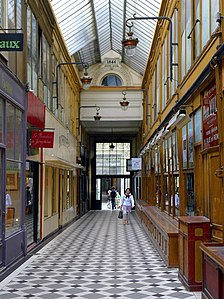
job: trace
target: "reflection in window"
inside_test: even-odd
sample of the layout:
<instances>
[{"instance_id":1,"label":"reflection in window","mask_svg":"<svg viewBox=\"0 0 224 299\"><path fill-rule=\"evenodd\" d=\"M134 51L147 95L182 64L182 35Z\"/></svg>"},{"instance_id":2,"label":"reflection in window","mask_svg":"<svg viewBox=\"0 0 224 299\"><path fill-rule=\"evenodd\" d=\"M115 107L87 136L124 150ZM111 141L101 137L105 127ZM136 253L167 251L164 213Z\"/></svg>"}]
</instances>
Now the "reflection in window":
<instances>
[{"instance_id":1,"label":"reflection in window","mask_svg":"<svg viewBox=\"0 0 224 299\"><path fill-rule=\"evenodd\" d=\"M108 175L112 174L117 175L128 174L130 173L126 171L126 160L131 158L130 157L130 143L113 143L114 147L113 150L110 146L111 143L97 143L96 146L96 174L99 175Z\"/></svg>"},{"instance_id":2,"label":"reflection in window","mask_svg":"<svg viewBox=\"0 0 224 299\"><path fill-rule=\"evenodd\" d=\"M6 236L10 235L19 229L21 224L21 169L21 164L15 162L7 161L6 164L6 196L5 200L6 214Z\"/></svg>"},{"instance_id":3,"label":"reflection in window","mask_svg":"<svg viewBox=\"0 0 224 299\"><path fill-rule=\"evenodd\" d=\"M7 126L6 143L7 148L6 152L7 158L13 159L14 157L14 147L15 133L14 128L15 130L14 118L15 120L15 107L8 103L7 106Z\"/></svg>"},{"instance_id":4,"label":"reflection in window","mask_svg":"<svg viewBox=\"0 0 224 299\"><path fill-rule=\"evenodd\" d=\"M118 76L114 75L109 75L107 76L103 79L102 84L104 86L120 86L122 85L122 81L121 80Z\"/></svg>"},{"instance_id":5,"label":"reflection in window","mask_svg":"<svg viewBox=\"0 0 224 299\"><path fill-rule=\"evenodd\" d=\"M201 142L202 138L202 118L201 109L199 109L195 112L194 117L194 131L195 143L200 142Z\"/></svg>"},{"instance_id":6,"label":"reflection in window","mask_svg":"<svg viewBox=\"0 0 224 299\"><path fill-rule=\"evenodd\" d=\"M1 99L0 100L0 143L3 143L3 127L4 123L3 118L3 103Z\"/></svg>"},{"instance_id":7,"label":"reflection in window","mask_svg":"<svg viewBox=\"0 0 224 299\"><path fill-rule=\"evenodd\" d=\"M186 175L186 186L187 204L187 209L186 214L192 216L194 216L195 207L194 196L194 174L192 173Z\"/></svg>"},{"instance_id":8,"label":"reflection in window","mask_svg":"<svg viewBox=\"0 0 224 299\"><path fill-rule=\"evenodd\" d=\"M0 201L2 204L2 185L3 179L2 181L3 167L2 162L3 158L2 156L2 152L0 149ZM2 238L2 213L0 210L0 241Z\"/></svg>"}]
</instances>

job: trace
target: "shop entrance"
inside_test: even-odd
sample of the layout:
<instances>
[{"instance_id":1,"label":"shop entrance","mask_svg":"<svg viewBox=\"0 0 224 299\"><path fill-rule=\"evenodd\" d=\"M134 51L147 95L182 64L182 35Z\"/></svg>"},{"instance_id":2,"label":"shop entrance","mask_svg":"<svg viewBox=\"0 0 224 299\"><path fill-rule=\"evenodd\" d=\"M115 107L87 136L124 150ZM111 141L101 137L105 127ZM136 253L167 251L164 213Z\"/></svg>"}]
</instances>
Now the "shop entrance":
<instances>
[{"instance_id":1,"label":"shop entrance","mask_svg":"<svg viewBox=\"0 0 224 299\"><path fill-rule=\"evenodd\" d=\"M116 186L115 187L121 197L123 195L126 188L130 187L130 177L102 177L96 179L96 198L97 206L102 210L106 210L111 209L110 205L108 205L108 192L111 188L112 186Z\"/></svg>"},{"instance_id":2,"label":"shop entrance","mask_svg":"<svg viewBox=\"0 0 224 299\"><path fill-rule=\"evenodd\" d=\"M27 233L27 242L28 246L33 243L37 243L40 238L39 207L39 164L35 162L26 162L26 185L25 208L25 222Z\"/></svg>"}]
</instances>

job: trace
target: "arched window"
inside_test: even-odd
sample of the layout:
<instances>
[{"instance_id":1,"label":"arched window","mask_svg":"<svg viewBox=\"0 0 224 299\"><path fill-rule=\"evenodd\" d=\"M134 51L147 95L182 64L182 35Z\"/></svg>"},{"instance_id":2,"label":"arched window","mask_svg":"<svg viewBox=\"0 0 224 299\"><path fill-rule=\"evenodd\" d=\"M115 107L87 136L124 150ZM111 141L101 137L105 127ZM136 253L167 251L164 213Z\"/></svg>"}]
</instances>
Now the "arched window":
<instances>
[{"instance_id":1,"label":"arched window","mask_svg":"<svg viewBox=\"0 0 224 299\"><path fill-rule=\"evenodd\" d=\"M114 75L108 75L105 77L104 78L102 81L102 85L105 86L120 86L122 85L122 81L121 80L118 76L113 74Z\"/></svg>"}]
</instances>

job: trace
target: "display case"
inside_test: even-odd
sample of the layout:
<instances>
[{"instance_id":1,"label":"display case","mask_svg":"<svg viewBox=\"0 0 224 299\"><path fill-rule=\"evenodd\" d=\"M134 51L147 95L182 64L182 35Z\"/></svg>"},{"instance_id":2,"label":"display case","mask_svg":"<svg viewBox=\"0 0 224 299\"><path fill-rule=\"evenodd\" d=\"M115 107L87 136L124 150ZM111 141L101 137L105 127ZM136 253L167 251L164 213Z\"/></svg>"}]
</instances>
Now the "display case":
<instances>
[{"instance_id":1,"label":"display case","mask_svg":"<svg viewBox=\"0 0 224 299\"><path fill-rule=\"evenodd\" d=\"M212 243L208 244L201 244L200 248L202 251L203 274L202 295L203 299L224 299L224 244Z\"/></svg>"}]
</instances>

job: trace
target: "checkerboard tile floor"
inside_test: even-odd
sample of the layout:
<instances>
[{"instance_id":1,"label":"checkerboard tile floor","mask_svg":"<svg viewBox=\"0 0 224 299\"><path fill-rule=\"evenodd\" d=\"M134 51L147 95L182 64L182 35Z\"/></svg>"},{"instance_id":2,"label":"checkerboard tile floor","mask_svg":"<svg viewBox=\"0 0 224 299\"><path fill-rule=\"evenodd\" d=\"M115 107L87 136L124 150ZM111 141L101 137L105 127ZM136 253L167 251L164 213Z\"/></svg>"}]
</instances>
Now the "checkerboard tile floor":
<instances>
[{"instance_id":1,"label":"checkerboard tile floor","mask_svg":"<svg viewBox=\"0 0 224 299\"><path fill-rule=\"evenodd\" d=\"M78 220L38 252L34 254L21 266L0 283L0 299L13 298L19 299L26 298L44 299L69 298L91 299L106 298L136 299L147 298L160 298L169 299L173 298L184 299L193 299L200 298L200 293L188 293L181 284L177 277L177 269L166 268L163 262L144 231L138 223L134 211L131 216L129 225L123 225L123 221L117 218L118 211L91 211Z\"/></svg>"}]
</instances>

